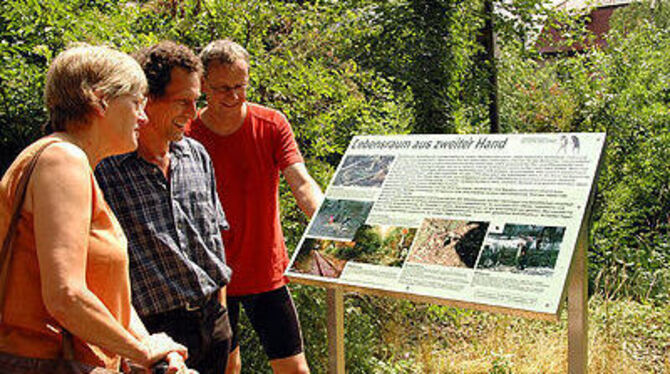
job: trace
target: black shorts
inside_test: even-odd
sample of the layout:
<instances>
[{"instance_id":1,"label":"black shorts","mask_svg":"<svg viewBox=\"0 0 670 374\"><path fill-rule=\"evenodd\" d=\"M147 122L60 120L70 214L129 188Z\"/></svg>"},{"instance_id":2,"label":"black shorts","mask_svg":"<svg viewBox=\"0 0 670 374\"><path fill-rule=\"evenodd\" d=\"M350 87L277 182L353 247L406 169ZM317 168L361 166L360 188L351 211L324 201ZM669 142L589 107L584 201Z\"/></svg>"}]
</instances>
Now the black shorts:
<instances>
[{"instance_id":1,"label":"black shorts","mask_svg":"<svg viewBox=\"0 0 670 374\"><path fill-rule=\"evenodd\" d=\"M293 356L303 352L303 340L296 309L287 286L283 286L278 289L258 294L239 296L231 296L227 298L227 303L231 328L233 333L231 351L239 346L239 331L238 327L240 304L244 306L245 311L264 348L265 352L270 360L285 358Z\"/></svg>"}]
</instances>

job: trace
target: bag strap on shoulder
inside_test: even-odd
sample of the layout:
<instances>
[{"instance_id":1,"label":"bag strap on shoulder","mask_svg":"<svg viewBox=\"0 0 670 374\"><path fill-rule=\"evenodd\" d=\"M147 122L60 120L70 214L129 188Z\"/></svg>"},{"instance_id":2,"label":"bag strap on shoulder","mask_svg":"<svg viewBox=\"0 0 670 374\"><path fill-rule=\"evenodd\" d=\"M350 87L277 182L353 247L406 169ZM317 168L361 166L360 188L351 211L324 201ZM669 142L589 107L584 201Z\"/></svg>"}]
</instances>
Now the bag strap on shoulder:
<instances>
[{"instance_id":1,"label":"bag strap on shoulder","mask_svg":"<svg viewBox=\"0 0 670 374\"><path fill-rule=\"evenodd\" d=\"M12 205L12 213L9 225L0 252L0 321L2 321L3 316L8 273L12 255L12 247L21 213L21 211L26 195L28 183L40 156L49 145L54 144L53 142L48 142L39 148L23 171L16 188Z\"/></svg>"}]
</instances>

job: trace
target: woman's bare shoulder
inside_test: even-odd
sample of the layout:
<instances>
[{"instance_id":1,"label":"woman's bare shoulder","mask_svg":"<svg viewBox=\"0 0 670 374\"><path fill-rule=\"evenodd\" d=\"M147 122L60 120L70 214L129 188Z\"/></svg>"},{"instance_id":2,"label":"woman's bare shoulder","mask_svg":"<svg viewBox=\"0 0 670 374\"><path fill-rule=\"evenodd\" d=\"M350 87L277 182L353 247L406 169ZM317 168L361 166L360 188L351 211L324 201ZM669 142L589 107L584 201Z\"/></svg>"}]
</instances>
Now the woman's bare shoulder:
<instances>
[{"instance_id":1,"label":"woman's bare shoulder","mask_svg":"<svg viewBox=\"0 0 670 374\"><path fill-rule=\"evenodd\" d=\"M80 170L85 171L88 169L89 161L85 152L77 146L68 142L58 142L48 146L41 155L36 166L36 168L44 169L40 171L48 172L52 168L65 168L74 167L78 169L78 167L86 166L87 167Z\"/></svg>"},{"instance_id":2,"label":"woman's bare shoulder","mask_svg":"<svg viewBox=\"0 0 670 374\"><path fill-rule=\"evenodd\" d=\"M80 200L90 194L90 187L91 170L88 159L84 151L76 145L65 142L58 142L47 147L38 160L28 186L32 198L26 199L24 209L30 212L34 210L33 204L36 196L40 196L40 201L67 201L72 202Z\"/></svg>"}]
</instances>

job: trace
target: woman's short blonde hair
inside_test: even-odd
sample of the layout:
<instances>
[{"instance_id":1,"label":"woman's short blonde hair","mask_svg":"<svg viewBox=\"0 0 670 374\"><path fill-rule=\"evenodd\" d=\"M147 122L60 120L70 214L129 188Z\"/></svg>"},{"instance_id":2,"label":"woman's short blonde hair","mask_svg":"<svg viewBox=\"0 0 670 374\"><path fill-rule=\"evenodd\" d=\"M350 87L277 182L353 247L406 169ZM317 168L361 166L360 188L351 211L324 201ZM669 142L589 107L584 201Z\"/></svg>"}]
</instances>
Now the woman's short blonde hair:
<instances>
[{"instance_id":1,"label":"woman's short blonde hair","mask_svg":"<svg viewBox=\"0 0 670 374\"><path fill-rule=\"evenodd\" d=\"M93 46L85 44L77 44L70 47L58 55L51 64L47 74L44 97L46 106L49 113L49 124L52 131L64 131L67 123L78 124L85 123L95 106L102 105L99 95L94 94L99 92L103 98L112 99L122 95L138 93L145 94L147 90L147 82L144 74L138 63L129 55L105 46Z\"/></svg>"}]
</instances>

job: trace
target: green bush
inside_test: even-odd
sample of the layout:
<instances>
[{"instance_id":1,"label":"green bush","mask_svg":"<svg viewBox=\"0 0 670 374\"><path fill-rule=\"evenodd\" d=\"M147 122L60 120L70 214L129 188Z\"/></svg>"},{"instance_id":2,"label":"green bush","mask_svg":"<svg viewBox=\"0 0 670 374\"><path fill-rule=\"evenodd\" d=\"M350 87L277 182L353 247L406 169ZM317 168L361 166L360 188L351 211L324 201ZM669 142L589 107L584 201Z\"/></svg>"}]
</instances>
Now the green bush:
<instances>
[{"instance_id":1,"label":"green bush","mask_svg":"<svg viewBox=\"0 0 670 374\"><path fill-rule=\"evenodd\" d=\"M409 102L406 97L397 97L387 80L372 69L362 69L354 59L344 57L351 36L359 32L360 23L349 22L351 11L342 4L329 4L262 1L239 2L186 0L178 2L144 1L139 2L81 1L11 1L0 2L0 94L0 148L2 152L0 168L3 172L19 151L41 135L41 126L46 120L42 94L46 70L51 59L71 42L105 43L129 52L162 39L172 39L198 50L211 40L227 37L241 42L252 55L249 99L282 110L289 118L312 175L324 188L353 134L369 134L408 133L411 118L405 114ZM308 355L317 372L324 372L325 327L323 293L319 289L296 287L295 297L302 315ZM286 184L281 184L283 222L289 248L294 248L307 222L295 205ZM267 370L266 358L249 330L248 324L244 324L242 341L245 365L252 373ZM350 351L355 361L369 358L362 346L366 339L360 339ZM371 334L364 326L365 315L347 322L359 326L362 334Z\"/></svg>"},{"instance_id":2,"label":"green bush","mask_svg":"<svg viewBox=\"0 0 670 374\"><path fill-rule=\"evenodd\" d=\"M312 176L325 187L353 135L419 132L479 133L488 128L487 97L490 88L478 38L483 26L483 1L358 0L286 1L257 0L237 2L218 0L147 1L57 0L7 0L0 3L0 171L4 171L16 154L39 136L46 117L42 102L44 76L50 60L70 42L106 43L129 52L167 37L198 50L211 40L228 37L239 41L252 53L250 99L283 111L289 117ZM546 60L528 43L538 31L538 17L548 17L551 22L569 25L568 41L584 38L584 18L554 14L544 0L495 1L508 12L496 17L502 54L498 62L501 128L505 132L607 131L608 147L598 187L589 253L591 282L595 291L611 297L629 297L663 303L668 301L670 248L668 242L670 131L670 2L665 0L632 5L617 11L606 48ZM352 294L346 298L347 363L352 373L387 372L410 372L418 366L416 360L396 348L410 353L435 326L457 334L461 317L471 315L469 311ZM326 372L325 292L319 288L295 285L293 289L305 336L307 357L315 373ZM280 190L282 220L288 248L293 252L307 223L283 181ZM265 356L244 318L242 328L243 361L247 372L269 372ZM499 370L505 370L507 363L499 357L493 364Z\"/></svg>"},{"instance_id":3,"label":"green bush","mask_svg":"<svg viewBox=\"0 0 670 374\"><path fill-rule=\"evenodd\" d=\"M634 4L616 11L612 21L612 29L606 38L608 46L571 57L563 56L550 60L528 57L512 45L505 49L501 61L501 121L506 132L603 131L608 133L605 161L601 171L595 203L589 255L591 281L596 291L614 297L628 296L640 300L668 301L668 287L670 283L668 231L670 204L668 185L670 174L667 162L670 157L670 13L670 1L657 1L654 9L648 3Z\"/></svg>"}]
</instances>

